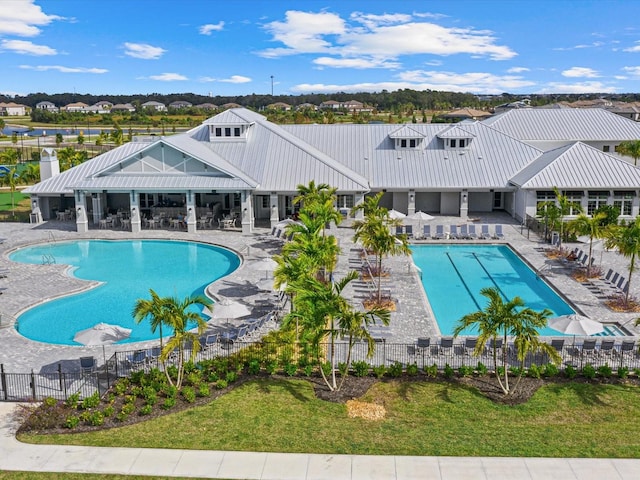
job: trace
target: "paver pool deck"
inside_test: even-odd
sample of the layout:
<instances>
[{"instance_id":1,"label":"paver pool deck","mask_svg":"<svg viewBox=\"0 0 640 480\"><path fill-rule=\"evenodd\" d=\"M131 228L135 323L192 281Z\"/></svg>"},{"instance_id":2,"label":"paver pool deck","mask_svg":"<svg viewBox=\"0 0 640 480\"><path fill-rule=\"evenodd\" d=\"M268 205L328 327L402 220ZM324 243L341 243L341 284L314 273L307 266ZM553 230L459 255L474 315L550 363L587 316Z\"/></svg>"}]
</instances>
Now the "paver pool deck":
<instances>
[{"instance_id":1,"label":"paver pool deck","mask_svg":"<svg viewBox=\"0 0 640 480\"><path fill-rule=\"evenodd\" d=\"M425 457L330 455L203 451L28 445L18 442L14 435L15 425L12 414L16 404L0 402L0 469L60 472L83 472L214 478L281 479L539 479L640 479L640 460L588 459ZM8 261L8 252L17 247L43 242L85 238L116 239L155 238L203 241L231 248L240 253L246 262L278 253L278 246L258 235L244 236L237 232L207 230L193 234L164 230L145 230L138 235L118 230L91 230L85 235L78 234L71 223L48 222L38 225L0 223L0 237L7 239L0 247L0 268L9 268L8 278L0 279L0 287L6 288L0 296L0 362L7 372L37 372L43 367L64 359L76 359L87 354L103 359L103 347L81 347L53 345L31 341L21 336L11 322L26 308L55 297L85 288L86 282L67 276L63 265L27 265ZM416 273L407 257L393 257L385 260L393 275L393 295L398 299L398 310L392 314L392 342L413 343L418 336L438 336L438 331ZM562 268L544 269L545 277L580 310L589 317L606 322L616 322L635 335L639 332L634 323L639 314L613 312L585 287L574 280ZM481 221L504 224L505 239L535 268L543 269L546 259L536 248L541 246L534 233L511 223L510 217L497 215ZM236 272L212 285L213 294L224 289L226 297L235 287L245 300L252 301L240 288L244 285L253 285L265 276L263 272L241 266ZM336 272L338 278L357 262L350 228L332 229L338 237L342 251ZM602 252L602 264L623 274L627 274L628 260L613 252ZM155 342L105 347L107 357L117 350L127 350ZM458 217L439 217L433 223L461 223ZM640 285L631 284L631 294L640 298ZM266 236L267 228L258 231ZM355 296L357 291L346 291Z\"/></svg>"}]
</instances>

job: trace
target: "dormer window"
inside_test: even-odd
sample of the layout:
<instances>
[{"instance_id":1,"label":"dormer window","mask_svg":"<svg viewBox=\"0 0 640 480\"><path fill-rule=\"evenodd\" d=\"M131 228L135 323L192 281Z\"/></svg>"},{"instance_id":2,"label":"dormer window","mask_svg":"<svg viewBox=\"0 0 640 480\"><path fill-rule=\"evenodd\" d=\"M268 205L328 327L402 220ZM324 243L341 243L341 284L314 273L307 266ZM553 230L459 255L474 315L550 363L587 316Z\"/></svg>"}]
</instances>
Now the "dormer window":
<instances>
[{"instance_id":1,"label":"dormer window","mask_svg":"<svg viewBox=\"0 0 640 480\"><path fill-rule=\"evenodd\" d=\"M475 135L457 126L449 127L437 134L438 138L442 139L445 150L462 150L468 148Z\"/></svg>"},{"instance_id":2,"label":"dormer window","mask_svg":"<svg viewBox=\"0 0 640 480\"><path fill-rule=\"evenodd\" d=\"M389 137L393 140L395 149L418 149L422 147L424 136L423 134L409 127L405 126L389 134Z\"/></svg>"},{"instance_id":3,"label":"dormer window","mask_svg":"<svg viewBox=\"0 0 640 480\"><path fill-rule=\"evenodd\" d=\"M232 139L246 139L246 133L248 129L249 125L233 126L218 126L210 125L210 132L211 140Z\"/></svg>"}]
</instances>

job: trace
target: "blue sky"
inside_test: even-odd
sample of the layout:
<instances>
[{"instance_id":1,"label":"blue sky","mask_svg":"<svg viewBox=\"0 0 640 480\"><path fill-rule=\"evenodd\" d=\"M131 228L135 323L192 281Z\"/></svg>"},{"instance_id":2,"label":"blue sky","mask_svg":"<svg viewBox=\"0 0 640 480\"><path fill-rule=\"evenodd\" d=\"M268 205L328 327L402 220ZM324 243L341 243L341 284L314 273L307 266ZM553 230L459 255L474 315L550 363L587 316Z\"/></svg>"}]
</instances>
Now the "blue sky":
<instances>
[{"instance_id":1,"label":"blue sky","mask_svg":"<svg viewBox=\"0 0 640 480\"><path fill-rule=\"evenodd\" d=\"M327 1L227 0L0 0L0 94L21 95L38 92L108 94L189 93L223 95L271 94L289 94L373 91L402 89L456 91L480 94L519 93L620 93L640 91L640 0L530 0L411 0Z\"/></svg>"}]
</instances>

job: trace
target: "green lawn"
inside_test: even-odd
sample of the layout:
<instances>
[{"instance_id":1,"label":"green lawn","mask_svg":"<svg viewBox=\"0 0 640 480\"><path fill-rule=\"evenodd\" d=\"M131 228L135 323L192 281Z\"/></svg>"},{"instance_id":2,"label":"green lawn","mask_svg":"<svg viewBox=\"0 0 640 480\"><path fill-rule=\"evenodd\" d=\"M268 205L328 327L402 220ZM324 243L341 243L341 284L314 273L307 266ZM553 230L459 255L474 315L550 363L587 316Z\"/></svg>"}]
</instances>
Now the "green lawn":
<instances>
[{"instance_id":1,"label":"green lawn","mask_svg":"<svg viewBox=\"0 0 640 480\"><path fill-rule=\"evenodd\" d=\"M348 418L345 405L326 402L316 399L309 383L303 380L264 379L249 382L207 405L123 428L82 434L26 437L22 440L38 443L80 444L87 445L316 453L409 455L478 456L609 457L640 457L640 387L592 384L551 384L540 389L528 403L513 407L494 404L474 390L453 383L407 382L386 382L377 384L361 399L385 404L387 412L386 420L374 421Z\"/></svg>"},{"instance_id":2,"label":"green lawn","mask_svg":"<svg viewBox=\"0 0 640 480\"><path fill-rule=\"evenodd\" d=\"M16 472L0 471L0 480L124 480L158 480L165 479L168 477L144 476L137 475L133 476L98 474L64 473L30 472ZM180 477L170 477L174 480L180 480Z\"/></svg>"},{"instance_id":3,"label":"green lawn","mask_svg":"<svg viewBox=\"0 0 640 480\"><path fill-rule=\"evenodd\" d=\"M6 190L2 190L0 193L0 211L11 211L12 207L12 202L11 195L10 191ZM16 207L18 206L19 202L23 201L30 198L29 195L23 194L17 191L14 194L14 199Z\"/></svg>"}]
</instances>

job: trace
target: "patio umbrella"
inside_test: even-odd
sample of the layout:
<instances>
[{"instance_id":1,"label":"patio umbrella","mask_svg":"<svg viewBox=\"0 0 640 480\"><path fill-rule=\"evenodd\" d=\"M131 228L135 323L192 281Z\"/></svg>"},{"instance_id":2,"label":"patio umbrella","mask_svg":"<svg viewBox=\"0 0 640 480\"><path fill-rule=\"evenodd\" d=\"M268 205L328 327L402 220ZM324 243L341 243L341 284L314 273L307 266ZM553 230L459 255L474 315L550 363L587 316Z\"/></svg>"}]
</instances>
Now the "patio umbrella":
<instances>
[{"instance_id":1,"label":"patio umbrella","mask_svg":"<svg viewBox=\"0 0 640 480\"><path fill-rule=\"evenodd\" d=\"M582 335L593 335L604 331L603 325L599 322L590 319L586 316L575 313L572 314L556 317L549 320L548 325L551 328L565 334Z\"/></svg>"},{"instance_id":2,"label":"patio umbrella","mask_svg":"<svg viewBox=\"0 0 640 480\"><path fill-rule=\"evenodd\" d=\"M251 311L246 305L228 298L222 298L213 305L213 310L207 307L203 308L203 313L209 316L211 320L228 319L238 318L249 315Z\"/></svg>"},{"instance_id":3,"label":"patio umbrella","mask_svg":"<svg viewBox=\"0 0 640 480\"><path fill-rule=\"evenodd\" d=\"M389 218L394 219L402 219L406 217L406 214L403 213L393 209L392 209L388 211Z\"/></svg>"},{"instance_id":4,"label":"patio umbrella","mask_svg":"<svg viewBox=\"0 0 640 480\"><path fill-rule=\"evenodd\" d=\"M75 335L73 340L78 343L85 345L105 345L115 343L129 337L131 333L131 329L122 327L118 325L109 324L101 322L88 329L78 331Z\"/></svg>"},{"instance_id":5,"label":"patio umbrella","mask_svg":"<svg viewBox=\"0 0 640 480\"><path fill-rule=\"evenodd\" d=\"M435 217L431 215L421 211L418 211L406 217L407 219L418 220L418 229L421 230L423 222L429 221L434 219Z\"/></svg>"},{"instance_id":6,"label":"patio umbrella","mask_svg":"<svg viewBox=\"0 0 640 480\"><path fill-rule=\"evenodd\" d=\"M246 268L257 271L273 272L277 268L278 264L276 261L269 257L265 257L258 260L247 262Z\"/></svg>"}]
</instances>

